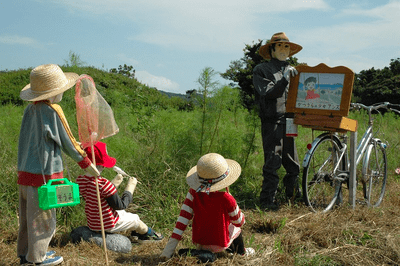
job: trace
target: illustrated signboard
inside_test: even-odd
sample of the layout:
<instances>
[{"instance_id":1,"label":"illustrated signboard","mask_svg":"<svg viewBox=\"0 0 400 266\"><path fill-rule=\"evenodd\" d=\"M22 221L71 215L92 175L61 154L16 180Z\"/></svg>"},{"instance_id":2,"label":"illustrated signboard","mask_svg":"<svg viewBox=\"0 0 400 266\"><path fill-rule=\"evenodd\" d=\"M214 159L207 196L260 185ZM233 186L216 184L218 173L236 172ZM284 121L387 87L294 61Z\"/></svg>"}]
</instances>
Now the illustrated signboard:
<instances>
[{"instance_id":1,"label":"illustrated signboard","mask_svg":"<svg viewBox=\"0 0 400 266\"><path fill-rule=\"evenodd\" d=\"M298 66L296 68L299 73L291 80L287 104L287 112L306 114L313 114L333 116L347 116L349 111L354 78L354 72L349 68L342 66L332 68L322 63L314 67L303 65Z\"/></svg>"}]
</instances>

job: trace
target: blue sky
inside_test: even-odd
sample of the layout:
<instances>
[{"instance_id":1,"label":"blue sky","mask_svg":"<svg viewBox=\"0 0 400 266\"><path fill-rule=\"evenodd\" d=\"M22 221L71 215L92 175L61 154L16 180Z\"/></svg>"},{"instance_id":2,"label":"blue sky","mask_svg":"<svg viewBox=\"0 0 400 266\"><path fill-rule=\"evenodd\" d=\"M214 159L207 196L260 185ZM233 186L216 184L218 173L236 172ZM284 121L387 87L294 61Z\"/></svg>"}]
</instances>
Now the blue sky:
<instances>
[{"instance_id":1,"label":"blue sky","mask_svg":"<svg viewBox=\"0 0 400 266\"><path fill-rule=\"evenodd\" d=\"M389 65L391 59L400 58L400 0L317 0L313 1L293 0L203 0L199 1L185 0L33 0L0 0L0 70L10 70L32 67L42 64L53 63L61 65L67 60L70 51L76 53L87 65L106 70L125 64L134 66L138 80L161 90L184 94L187 90L199 88L196 82L202 69L210 67L219 72L224 72L228 69L230 62L243 57L243 48L254 41L270 39L274 33L282 31L286 33L290 40L303 46L303 50L296 55L300 62L305 62L311 66L324 63L332 67L342 65L351 68L355 73L372 67L381 68ZM226 84L230 82L220 78L221 84Z\"/></svg>"}]
</instances>

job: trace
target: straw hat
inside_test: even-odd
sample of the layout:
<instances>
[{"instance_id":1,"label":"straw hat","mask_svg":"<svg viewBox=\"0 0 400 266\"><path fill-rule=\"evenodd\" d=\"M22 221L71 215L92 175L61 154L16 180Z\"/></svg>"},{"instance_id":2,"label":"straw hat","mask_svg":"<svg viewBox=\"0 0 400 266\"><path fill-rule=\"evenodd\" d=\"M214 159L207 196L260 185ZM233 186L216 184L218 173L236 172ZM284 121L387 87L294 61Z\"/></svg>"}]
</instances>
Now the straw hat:
<instances>
[{"instance_id":1,"label":"straw hat","mask_svg":"<svg viewBox=\"0 0 400 266\"><path fill-rule=\"evenodd\" d=\"M290 44L290 50L289 57L297 53L301 50L302 50L302 46L299 45L295 43L289 41L289 39L284 32L278 32L280 33L275 33L271 38L265 45L261 46L259 50L259 54L265 59L271 59L270 55L269 48L273 43L285 42L289 44Z\"/></svg>"},{"instance_id":2,"label":"straw hat","mask_svg":"<svg viewBox=\"0 0 400 266\"><path fill-rule=\"evenodd\" d=\"M58 65L54 64L47 64L35 67L31 72L30 77L30 84L26 85L22 90L20 94L21 99L28 101L38 101L48 99L61 93L65 91L74 86L76 82L80 75L73 73L64 73Z\"/></svg>"},{"instance_id":3,"label":"straw hat","mask_svg":"<svg viewBox=\"0 0 400 266\"><path fill-rule=\"evenodd\" d=\"M205 192L207 193L217 191L229 186L237 180L241 173L241 168L239 164L234 160L226 159L222 156L216 153L210 153L201 157L198 161L196 166L195 166L188 172L186 177L187 183L190 187L198 192Z\"/></svg>"}]
</instances>

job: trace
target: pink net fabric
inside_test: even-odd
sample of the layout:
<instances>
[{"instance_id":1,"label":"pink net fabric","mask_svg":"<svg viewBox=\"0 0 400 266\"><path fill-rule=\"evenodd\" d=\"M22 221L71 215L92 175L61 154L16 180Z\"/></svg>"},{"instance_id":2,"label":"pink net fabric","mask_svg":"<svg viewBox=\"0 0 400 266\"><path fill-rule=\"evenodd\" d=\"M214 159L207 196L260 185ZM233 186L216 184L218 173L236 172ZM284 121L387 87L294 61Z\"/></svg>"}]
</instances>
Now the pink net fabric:
<instances>
[{"instance_id":1,"label":"pink net fabric","mask_svg":"<svg viewBox=\"0 0 400 266\"><path fill-rule=\"evenodd\" d=\"M111 108L101 95L96 89L94 81L89 75L85 74L81 75L76 84L76 89L75 98L77 113L77 119L79 135L79 139L83 147L85 148L95 144L98 141L102 139L118 133L119 129L114 119L113 112Z\"/></svg>"}]
</instances>

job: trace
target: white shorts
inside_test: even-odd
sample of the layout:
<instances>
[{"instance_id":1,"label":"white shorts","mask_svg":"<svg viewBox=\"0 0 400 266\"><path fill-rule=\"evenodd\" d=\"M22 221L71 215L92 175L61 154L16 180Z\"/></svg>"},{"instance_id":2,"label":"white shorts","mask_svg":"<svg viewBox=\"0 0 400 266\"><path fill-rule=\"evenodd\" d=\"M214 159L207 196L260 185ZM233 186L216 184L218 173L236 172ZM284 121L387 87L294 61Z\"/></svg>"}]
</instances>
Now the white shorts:
<instances>
[{"instance_id":1,"label":"white shorts","mask_svg":"<svg viewBox=\"0 0 400 266\"><path fill-rule=\"evenodd\" d=\"M124 210L117 210L118 216L119 214L119 219L118 221L112 229L106 231L110 233L114 233L124 231L135 231L139 226L140 219L138 215L136 214L131 213L127 212Z\"/></svg>"}]
</instances>

